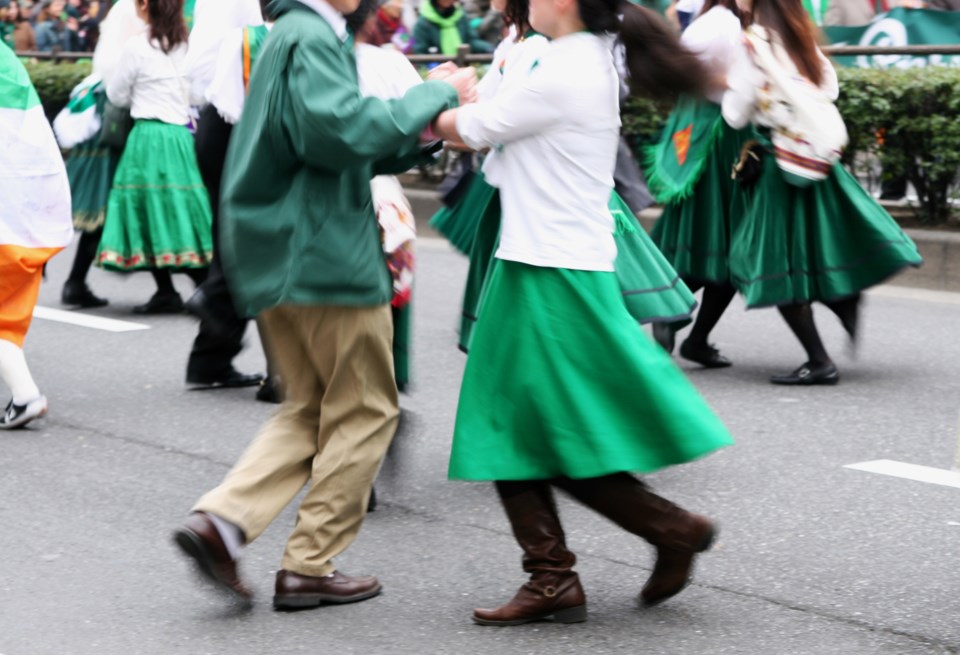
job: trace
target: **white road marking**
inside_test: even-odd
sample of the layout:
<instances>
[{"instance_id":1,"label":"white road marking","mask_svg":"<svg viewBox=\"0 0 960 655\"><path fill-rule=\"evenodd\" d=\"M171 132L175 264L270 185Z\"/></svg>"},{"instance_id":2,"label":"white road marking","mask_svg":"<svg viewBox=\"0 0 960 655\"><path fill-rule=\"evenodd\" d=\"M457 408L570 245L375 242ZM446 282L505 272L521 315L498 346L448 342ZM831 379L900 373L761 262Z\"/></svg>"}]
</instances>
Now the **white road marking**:
<instances>
[{"instance_id":1,"label":"white road marking","mask_svg":"<svg viewBox=\"0 0 960 655\"><path fill-rule=\"evenodd\" d=\"M877 460L848 465L844 468L880 474L949 487L960 488L960 472L919 465L912 464L890 460Z\"/></svg>"},{"instance_id":2,"label":"white road marking","mask_svg":"<svg viewBox=\"0 0 960 655\"><path fill-rule=\"evenodd\" d=\"M80 313L36 306L33 313L33 317L42 319L112 332L130 332L150 329L149 325L99 317Z\"/></svg>"}]
</instances>

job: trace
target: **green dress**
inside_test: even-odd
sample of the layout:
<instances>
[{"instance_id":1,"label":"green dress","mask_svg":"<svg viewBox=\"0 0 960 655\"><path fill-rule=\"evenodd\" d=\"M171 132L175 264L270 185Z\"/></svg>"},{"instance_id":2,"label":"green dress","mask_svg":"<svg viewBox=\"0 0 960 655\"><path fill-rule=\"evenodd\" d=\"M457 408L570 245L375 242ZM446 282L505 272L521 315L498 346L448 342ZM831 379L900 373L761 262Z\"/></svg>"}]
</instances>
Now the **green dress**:
<instances>
[{"instance_id":1,"label":"green dress","mask_svg":"<svg viewBox=\"0 0 960 655\"><path fill-rule=\"evenodd\" d=\"M828 178L803 189L786 183L772 155L764 157L762 175L752 194L746 214L733 236L730 254L732 281L751 307L842 299L882 282L907 267L920 265L922 260L915 245L894 220L862 187L842 165L836 164Z\"/></svg>"},{"instance_id":2,"label":"green dress","mask_svg":"<svg viewBox=\"0 0 960 655\"><path fill-rule=\"evenodd\" d=\"M723 121L719 106L709 102L685 100L680 102L668 120L663 139L647 155L647 172L651 190L664 207L651 235L665 257L685 280L716 284L728 283L730 278L728 263L731 238L744 212L744 193L731 177L732 166L737 160L744 143L756 137L753 128L734 130Z\"/></svg>"},{"instance_id":3,"label":"green dress","mask_svg":"<svg viewBox=\"0 0 960 655\"><path fill-rule=\"evenodd\" d=\"M155 268L201 268L209 265L213 257L212 216L209 198L198 169L192 135L186 127L150 120L137 120L131 132L119 164L109 198L106 221L97 256L97 264L108 269L122 272Z\"/></svg>"},{"instance_id":4,"label":"green dress","mask_svg":"<svg viewBox=\"0 0 960 655\"><path fill-rule=\"evenodd\" d=\"M104 223L109 195L120 157L120 152L99 144L101 128L91 138L71 149L65 162L71 189L74 227L77 231L94 232L100 229ZM94 94L97 115L102 118L107 95L102 85L97 85L88 92Z\"/></svg>"},{"instance_id":5,"label":"green dress","mask_svg":"<svg viewBox=\"0 0 960 655\"><path fill-rule=\"evenodd\" d=\"M433 215L428 224L449 240L452 245L463 254L470 256L473 248L474 239L478 231L481 218L496 191L495 187L488 184L480 170L472 171L468 180L464 182L467 186L461 198L451 207L444 206Z\"/></svg>"},{"instance_id":6,"label":"green dress","mask_svg":"<svg viewBox=\"0 0 960 655\"><path fill-rule=\"evenodd\" d=\"M467 480L527 480L559 477L588 478L619 472L648 472L697 459L733 442L728 431L669 356L646 335L626 309L615 273L537 267L498 259L494 265L481 314L473 337L460 394L449 471L449 478Z\"/></svg>"},{"instance_id":7,"label":"green dress","mask_svg":"<svg viewBox=\"0 0 960 655\"><path fill-rule=\"evenodd\" d=\"M617 256L614 265L622 299L628 310L637 322L643 324L659 322L675 324L678 328L689 321L696 304L695 298L643 229L633 212L618 194L613 191L608 205L616 226L613 236L617 247ZM465 352L469 351L471 339L482 305L500 236L501 212L499 192L481 179L473 183L487 187L489 199L486 204L475 203L470 213L460 213L463 219L477 226L470 253L470 264L465 288L458 347Z\"/></svg>"}]
</instances>

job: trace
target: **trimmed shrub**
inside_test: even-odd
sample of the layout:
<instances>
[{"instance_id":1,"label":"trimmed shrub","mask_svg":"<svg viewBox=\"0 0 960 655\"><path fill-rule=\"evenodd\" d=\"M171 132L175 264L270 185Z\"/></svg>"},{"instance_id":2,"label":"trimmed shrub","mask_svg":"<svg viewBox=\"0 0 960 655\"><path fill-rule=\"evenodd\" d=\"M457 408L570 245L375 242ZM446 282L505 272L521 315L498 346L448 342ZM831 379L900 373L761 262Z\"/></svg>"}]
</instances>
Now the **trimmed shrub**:
<instances>
[{"instance_id":1,"label":"trimmed shrub","mask_svg":"<svg viewBox=\"0 0 960 655\"><path fill-rule=\"evenodd\" d=\"M92 63L88 60L84 60L74 63L64 62L58 63L31 60L23 62L36 88L44 108L46 116L51 120L67 105L71 90L92 72Z\"/></svg>"}]
</instances>

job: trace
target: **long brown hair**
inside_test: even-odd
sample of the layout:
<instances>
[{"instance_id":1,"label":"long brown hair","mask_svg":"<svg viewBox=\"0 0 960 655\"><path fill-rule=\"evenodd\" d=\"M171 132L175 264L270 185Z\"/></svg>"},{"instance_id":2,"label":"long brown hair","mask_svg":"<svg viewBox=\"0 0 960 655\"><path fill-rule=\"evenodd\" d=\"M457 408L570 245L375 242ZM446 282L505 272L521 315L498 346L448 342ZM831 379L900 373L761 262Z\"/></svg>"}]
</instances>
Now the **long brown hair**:
<instances>
[{"instance_id":1,"label":"long brown hair","mask_svg":"<svg viewBox=\"0 0 960 655\"><path fill-rule=\"evenodd\" d=\"M505 25L515 27L517 32L517 39L521 38L530 30L529 19L529 0L507 0L503 14Z\"/></svg>"},{"instance_id":2,"label":"long brown hair","mask_svg":"<svg viewBox=\"0 0 960 655\"><path fill-rule=\"evenodd\" d=\"M799 0L754 0L749 16L750 21L778 34L784 47L800 73L818 86L822 82L823 72L818 51L818 31Z\"/></svg>"},{"instance_id":3,"label":"long brown hair","mask_svg":"<svg viewBox=\"0 0 960 655\"><path fill-rule=\"evenodd\" d=\"M582 20L590 32L617 32L625 49L625 61L629 74L629 85L633 93L660 99L669 98L683 94L703 96L709 86L710 76L706 68L695 54L681 44L678 34L661 16L652 11L634 4L627 0L578 0Z\"/></svg>"},{"instance_id":4,"label":"long brown hair","mask_svg":"<svg viewBox=\"0 0 960 655\"><path fill-rule=\"evenodd\" d=\"M156 41L165 54L168 54L179 45L187 42L189 34L184 19L184 0L149 0L147 12L151 39ZM136 0L141 6L147 0Z\"/></svg>"}]
</instances>

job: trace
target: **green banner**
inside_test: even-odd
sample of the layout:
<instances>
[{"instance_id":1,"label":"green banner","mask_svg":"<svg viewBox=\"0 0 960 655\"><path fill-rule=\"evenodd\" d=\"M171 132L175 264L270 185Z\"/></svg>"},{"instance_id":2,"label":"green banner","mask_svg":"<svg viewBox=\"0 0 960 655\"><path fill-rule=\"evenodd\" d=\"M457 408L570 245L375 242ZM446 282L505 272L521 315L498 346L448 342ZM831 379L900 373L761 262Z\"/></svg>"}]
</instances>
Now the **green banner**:
<instances>
[{"instance_id":1,"label":"green banner","mask_svg":"<svg viewBox=\"0 0 960 655\"><path fill-rule=\"evenodd\" d=\"M823 29L828 41L833 45L866 46L882 46L889 47L923 45L960 45L960 12L896 8L886 13L877 15L869 25L856 27L827 27ZM922 56L900 55L835 56L835 60L839 65L871 68L912 68L933 65L960 66L960 55L938 55Z\"/></svg>"}]
</instances>

